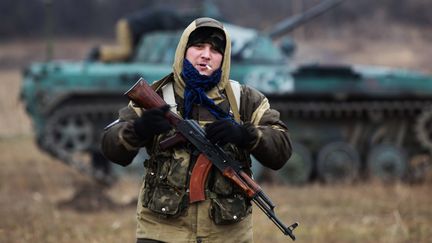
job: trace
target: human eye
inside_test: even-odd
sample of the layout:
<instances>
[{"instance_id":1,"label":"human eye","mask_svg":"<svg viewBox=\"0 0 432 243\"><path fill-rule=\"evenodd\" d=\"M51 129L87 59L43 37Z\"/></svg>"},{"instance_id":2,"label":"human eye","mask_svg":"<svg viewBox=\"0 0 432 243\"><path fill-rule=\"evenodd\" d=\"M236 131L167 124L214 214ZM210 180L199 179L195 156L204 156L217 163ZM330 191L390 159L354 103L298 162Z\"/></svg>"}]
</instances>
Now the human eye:
<instances>
[{"instance_id":1,"label":"human eye","mask_svg":"<svg viewBox=\"0 0 432 243\"><path fill-rule=\"evenodd\" d=\"M219 53L217 49L215 47L211 47L211 49L210 49L212 53Z\"/></svg>"}]
</instances>

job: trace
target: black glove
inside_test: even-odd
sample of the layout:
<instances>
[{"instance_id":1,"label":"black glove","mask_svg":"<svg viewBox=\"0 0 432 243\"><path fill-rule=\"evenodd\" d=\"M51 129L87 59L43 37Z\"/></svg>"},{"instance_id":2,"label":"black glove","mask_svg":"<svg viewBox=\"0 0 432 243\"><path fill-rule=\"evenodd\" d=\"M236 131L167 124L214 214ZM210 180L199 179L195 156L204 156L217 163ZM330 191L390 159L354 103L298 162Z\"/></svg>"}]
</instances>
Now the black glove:
<instances>
[{"instance_id":1,"label":"black glove","mask_svg":"<svg viewBox=\"0 0 432 243\"><path fill-rule=\"evenodd\" d=\"M251 135L247 129L242 125L235 124L231 121L227 120L218 120L206 126L205 130L206 136L213 144L217 144L222 146L228 143L231 143L241 148L246 148L250 142Z\"/></svg>"},{"instance_id":2,"label":"black glove","mask_svg":"<svg viewBox=\"0 0 432 243\"><path fill-rule=\"evenodd\" d=\"M164 133L170 130L171 126L168 121L165 117L165 115L169 110L169 104L160 108L155 108L144 111L141 117L140 117L134 121L134 128L135 132L140 138L144 140L149 139L156 135Z\"/></svg>"}]
</instances>

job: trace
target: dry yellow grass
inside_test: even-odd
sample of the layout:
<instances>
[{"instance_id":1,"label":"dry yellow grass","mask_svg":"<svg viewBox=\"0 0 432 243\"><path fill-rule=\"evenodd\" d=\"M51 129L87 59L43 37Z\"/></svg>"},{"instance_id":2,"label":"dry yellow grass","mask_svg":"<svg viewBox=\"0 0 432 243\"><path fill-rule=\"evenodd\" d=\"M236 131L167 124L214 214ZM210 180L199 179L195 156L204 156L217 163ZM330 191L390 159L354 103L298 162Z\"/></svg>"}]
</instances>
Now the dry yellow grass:
<instances>
[{"instance_id":1,"label":"dry yellow grass","mask_svg":"<svg viewBox=\"0 0 432 243\"><path fill-rule=\"evenodd\" d=\"M134 242L135 210L134 206L98 210L90 212L77 211L69 208L60 208L59 204L70 199L78 188L89 184L87 179L61 163L42 154L34 145L30 135L17 138L8 138L0 140L1 165L0 180L0 242L79 242ZM431 188L430 184L411 186L402 184L384 185L377 183L367 183L349 186L325 186L313 184L302 187L264 186L264 189L277 205L276 214L287 224L299 220L300 226L296 231L298 242L428 242L432 237L432 199L429 195ZM255 207L254 221L256 242L285 242L290 241ZM136 196L139 185L138 179L122 179L118 185L106 192L111 199L119 204L125 204Z\"/></svg>"},{"instance_id":2,"label":"dry yellow grass","mask_svg":"<svg viewBox=\"0 0 432 243\"><path fill-rule=\"evenodd\" d=\"M1 83L0 87L0 113L1 117L0 122L0 137L11 137L31 133L31 128L29 120L27 116L24 111L23 105L19 99L19 87L21 83L21 78L19 70L8 70L6 71L1 71L0 79Z\"/></svg>"},{"instance_id":3,"label":"dry yellow grass","mask_svg":"<svg viewBox=\"0 0 432 243\"><path fill-rule=\"evenodd\" d=\"M367 183L362 185L348 186L327 186L311 185L299 188L289 188L279 187L268 190L279 206L278 212L287 220L297 219L302 223L297 232L299 242L429 242L432 236L432 231L429 227L432 223L432 215L430 204L432 200L429 196L430 185L411 187L399 184L388 186L372 183ZM265 239L271 238L273 242L283 242L283 236L271 232L265 221L265 216L255 217L255 226L259 229L267 229L259 232L256 238L259 242L265 242Z\"/></svg>"},{"instance_id":4,"label":"dry yellow grass","mask_svg":"<svg viewBox=\"0 0 432 243\"><path fill-rule=\"evenodd\" d=\"M80 212L68 209L60 209L59 204L70 199L78 187L87 185L90 181L61 163L42 154L34 145L32 137L26 137L1 139L0 144L0 153L8 156L1 156L0 185L0 234L0 242L118 242L122 240L126 242L133 242L135 224L133 207L127 207L122 210L103 211L91 213ZM124 195L135 193L133 189L139 183L131 182L127 183L121 182L111 190L115 192L119 203ZM117 187L123 187L128 190L121 190Z\"/></svg>"}]
</instances>

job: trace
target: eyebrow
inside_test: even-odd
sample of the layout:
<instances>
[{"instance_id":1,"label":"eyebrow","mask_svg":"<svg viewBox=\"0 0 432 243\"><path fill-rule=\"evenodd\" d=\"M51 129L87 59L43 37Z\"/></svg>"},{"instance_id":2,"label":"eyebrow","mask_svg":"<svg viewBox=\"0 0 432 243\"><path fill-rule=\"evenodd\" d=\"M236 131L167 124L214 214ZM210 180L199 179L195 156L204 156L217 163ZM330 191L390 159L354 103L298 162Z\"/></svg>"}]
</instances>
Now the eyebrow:
<instances>
[{"instance_id":1,"label":"eyebrow","mask_svg":"<svg viewBox=\"0 0 432 243\"><path fill-rule=\"evenodd\" d=\"M205 41L201 42L198 42L192 45L193 46L206 44L210 44L214 49L216 47L213 43L209 42L203 42Z\"/></svg>"}]
</instances>

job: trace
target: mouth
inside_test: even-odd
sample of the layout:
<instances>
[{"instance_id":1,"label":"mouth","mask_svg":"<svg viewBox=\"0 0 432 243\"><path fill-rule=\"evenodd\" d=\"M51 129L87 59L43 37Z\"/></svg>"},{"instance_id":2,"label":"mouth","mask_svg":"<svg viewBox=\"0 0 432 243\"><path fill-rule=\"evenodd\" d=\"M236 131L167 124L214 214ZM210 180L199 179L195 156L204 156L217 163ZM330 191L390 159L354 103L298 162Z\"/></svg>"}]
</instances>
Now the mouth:
<instances>
[{"instance_id":1,"label":"mouth","mask_svg":"<svg viewBox=\"0 0 432 243\"><path fill-rule=\"evenodd\" d=\"M200 67L205 68L209 70L210 70L214 69L208 64L203 64L205 63L201 64L198 64Z\"/></svg>"}]
</instances>

